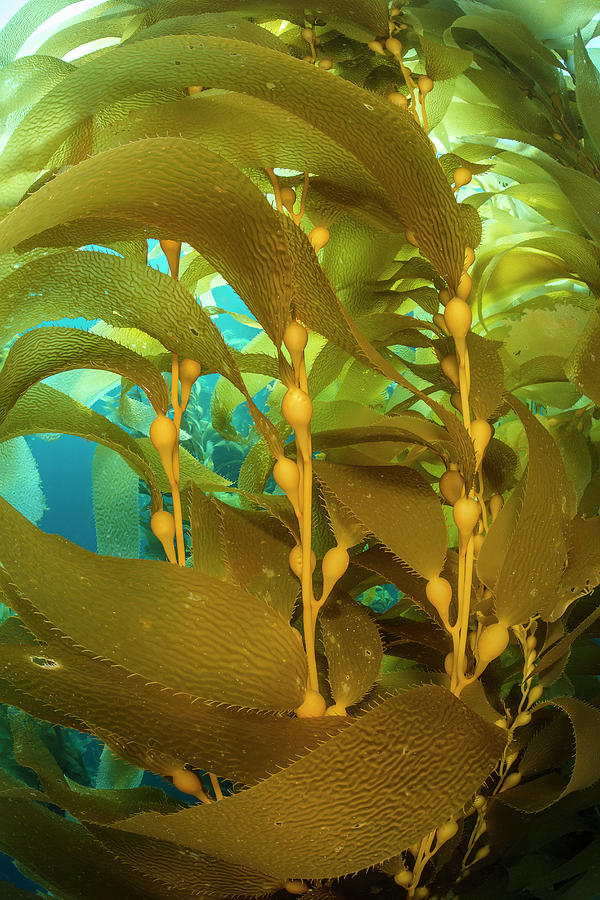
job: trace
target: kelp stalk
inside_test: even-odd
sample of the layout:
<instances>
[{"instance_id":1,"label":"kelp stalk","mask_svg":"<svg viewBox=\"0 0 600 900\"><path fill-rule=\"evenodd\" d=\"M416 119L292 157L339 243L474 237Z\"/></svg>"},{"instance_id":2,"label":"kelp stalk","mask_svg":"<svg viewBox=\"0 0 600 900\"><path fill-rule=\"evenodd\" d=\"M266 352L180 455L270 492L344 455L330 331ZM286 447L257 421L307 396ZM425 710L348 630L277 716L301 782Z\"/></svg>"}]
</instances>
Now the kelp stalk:
<instances>
[{"instance_id":1,"label":"kelp stalk","mask_svg":"<svg viewBox=\"0 0 600 900\"><path fill-rule=\"evenodd\" d=\"M155 418L150 428L150 438L159 455L172 492L174 518L177 542L178 562L180 566L185 566L185 551L183 535L181 503L178 483L175 479L173 462L174 450L178 441L178 434L175 422L166 416L160 415Z\"/></svg>"},{"instance_id":2,"label":"kelp stalk","mask_svg":"<svg viewBox=\"0 0 600 900\"><path fill-rule=\"evenodd\" d=\"M178 565L185 566L185 547L180 493L179 488L179 439L181 420L183 409L179 401L179 359L177 353L172 353L171 382L171 400L174 414L175 438L172 451L172 475L173 479L170 483L172 491L173 504L176 532ZM179 277L179 267L181 251L181 241L161 240L160 246L166 257L171 275L176 281Z\"/></svg>"},{"instance_id":3,"label":"kelp stalk","mask_svg":"<svg viewBox=\"0 0 600 900\"><path fill-rule=\"evenodd\" d=\"M415 84L412 78L411 70L404 65L402 58L403 49L402 44L397 38L390 36L386 41L385 45L387 50L394 56L400 68L407 87L409 91L411 100L410 107L410 112L420 125L416 104ZM392 22L390 24L390 34L393 28Z\"/></svg>"},{"instance_id":4,"label":"kelp stalk","mask_svg":"<svg viewBox=\"0 0 600 900\"><path fill-rule=\"evenodd\" d=\"M308 331L299 322L293 322L288 325L284 334L284 343L290 355L294 373L294 384L289 386L281 405L283 417L294 430L297 450L297 479L291 471L287 461L283 457L277 461L273 476L286 493L296 512L300 528L301 541L299 567L296 547L290 555L290 565L295 574L301 578L304 636L308 667L308 689L318 694L318 681L314 643L315 635L313 603L312 572L314 568L311 543L312 537L312 452L310 428L312 413L312 403L309 396L304 356L304 351L308 338Z\"/></svg>"},{"instance_id":5,"label":"kelp stalk","mask_svg":"<svg viewBox=\"0 0 600 900\"><path fill-rule=\"evenodd\" d=\"M468 495L464 494L455 501L453 508L453 515L459 536L458 609L457 619L451 630L454 647L451 672L451 689L457 696L471 679L465 678L467 665L466 654L468 633L474 557L474 530L479 521L481 509L472 486ZM472 322L472 313L467 301L471 288L471 279L466 270L475 258L472 248L466 248L463 274L456 289L456 294L445 303L444 322L449 333L454 339L458 364L458 379L460 395L460 405L464 426L473 439L478 470L491 435L486 431L485 426L492 432L487 422L472 429L469 401L470 385L470 370L467 338ZM457 186L462 182L458 168L454 174Z\"/></svg>"}]
</instances>

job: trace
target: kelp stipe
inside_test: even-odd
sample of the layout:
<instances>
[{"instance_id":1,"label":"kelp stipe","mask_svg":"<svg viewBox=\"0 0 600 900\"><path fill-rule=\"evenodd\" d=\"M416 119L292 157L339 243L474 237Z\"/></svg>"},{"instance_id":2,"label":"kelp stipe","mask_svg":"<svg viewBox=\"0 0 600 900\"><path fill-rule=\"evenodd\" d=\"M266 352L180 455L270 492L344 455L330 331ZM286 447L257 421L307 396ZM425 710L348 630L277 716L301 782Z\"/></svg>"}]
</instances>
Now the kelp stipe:
<instances>
[{"instance_id":1,"label":"kelp stipe","mask_svg":"<svg viewBox=\"0 0 600 900\"><path fill-rule=\"evenodd\" d=\"M35 527L24 493L9 494L10 472L0 477L0 702L0 846L27 876L59 898L350 897L377 891L402 898L592 896L596 875L589 863L597 838L598 727L600 537L598 460L600 232L600 85L592 47L595 8L533 2L387 4L384 0L319 3L169 0L90 10L49 26L36 53L18 57L23 41L58 9L28 0L0 32L2 115L0 258L0 439L19 461L28 434L73 434L99 444L94 485L99 545L115 555L92 553ZM236 290L248 312L223 310L211 293L217 273ZM46 378L82 369L98 372L88 405L66 380ZM228 313L256 335L243 347L217 327ZM120 547L116 522L139 522L134 541ZM216 451L225 446L241 465L235 484ZM110 454L118 454L131 475L110 481ZM80 316L97 324L87 330L47 323ZM142 534L149 559L125 558ZM162 788L141 783L141 769L163 777ZM216 375L208 423L206 376ZM159 252L165 255L164 274L151 267ZM83 735L101 739L95 757ZM243 406L253 427L239 424Z\"/></svg>"}]
</instances>

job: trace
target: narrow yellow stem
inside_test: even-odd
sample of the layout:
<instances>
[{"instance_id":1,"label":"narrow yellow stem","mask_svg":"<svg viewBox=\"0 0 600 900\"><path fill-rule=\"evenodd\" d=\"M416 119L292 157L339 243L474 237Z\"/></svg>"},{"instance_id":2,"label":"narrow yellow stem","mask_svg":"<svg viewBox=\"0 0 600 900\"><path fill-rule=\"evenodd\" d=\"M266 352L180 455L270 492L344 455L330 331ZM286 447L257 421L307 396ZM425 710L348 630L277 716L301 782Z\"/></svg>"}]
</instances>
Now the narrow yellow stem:
<instances>
[{"instance_id":1,"label":"narrow yellow stem","mask_svg":"<svg viewBox=\"0 0 600 900\"><path fill-rule=\"evenodd\" d=\"M176 429L176 438L172 455L172 479L169 477L173 503L173 512L175 523L177 551L177 561L180 566L185 567L185 549L181 502L179 487L179 435L181 419L181 408L179 402L179 359L177 354L172 351L171 386L171 400L174 412L174 422ZM179 254L182 244L178 245L176 263L168 258L171 275L177 282L179 273ZM168 252L168 246L160 244L166 255Z\"/></svg>"},{"instance_id":2,"label":"narrow yellow stem","mask_svg":"<svg viewBox=\"0 0 600 900\"><path fill-rule=\"evenodd\" d=\"M217 778L214 774L209 772L208 774L214 791L216 800L218 801L223 799L222 791Z\"/></svg>"},{"instance_id":3,"label":"narrow yellow stem","mask_svg":"<svg viewBox=\"0 0 600 900\"><path fill-rule=\"evenodd\" d=\"M302 528L302 518L304 506L304 473L303 458L297 446L297 465L299 473L298 498L300 515L297 517L300 528Z\"/></svg>"},{"instance_id":4,"label":"narrow yellow stem","mask_svg":"<svg viewBox=\"0 0 600 900\"><path fill-rule=\"evenodd\" d=\"M457 618L454 629L456 636L456 645L454 649L453 668L451 690L455 692L463 674L462 667L461 647L462 639L462 623L464 619L464 595L465 573L465 550L462 541L459 535L459 552L457 598Z\"/></svg>"},{"instance_id":5,"label":"narrow yellow stem","mask_svg":"<svg viewBox=\"0 0 600 900\"><path fill-rule=\"evenodd\" d=\"M466 547L464 570L463 592L461 614L458 655L459 659L458 668L458 682L454 693L458 696L468 681L465 677L464 668L464 662L466 655L466 645L468 633L470 609L471 589L472 581L474 556L473 535L471 535L468 540Z\"/></svg>"},{"instance_id":6,"label":"narrow yellow stem","mask_svg":"<svg viewBox=\"0 0 600 900\"><path fill-rule=\"evenodd\" d=\"M313 614L313 620L316 624L316 618L317 620L318 613L328 598L329 595L322 595L318 601L313 598L312 604Z\"/></svg>"},{"instance_id":7,"label":"narrow yellow stem","mask_svg":"<svg viewBox=\"0 0 600 900\"><path fill-rule=\"evenodd\" d=\"M174 548L172 544L163 544L164 549L168 560L171 564L178 565L177 557Z\"/></svg>"},{"instance_id":8,"label":"narrow yellow stem","mask_svg":"<svg viewBox=\"0 0 600 900\"><path fill-rule=\"evenodd\" d=\"M466 379L467 393L470 394L471 375L470 374L470 360L468 351L465 345L464 356L464 362L466 374Z\"/></svg>"},{"instance_id":9,"label":"narrow yellow stem","mask_svg":"<svg viewBox=\"0 0 600 900\"><path fill-rule=\"evenodd\" d=\"M477 810L477 821L471 834L465 854L464 854L461 867L463 872L472 864L467 862L467 861L472 852L475 845L481 836L487 829L484 812L481 810Z\"/></svg>"},{"instance_id":10,"label":"narrow yellow stem","mask_svg":"<svg viewBox=\"0 0 600 900\"><path fill-rule=\"evenodd\" d=\"M459 538L458 616L456 626L458 634L458 651L454 654L451 690L458 696L467 682L464 671L465 663L465 655L469 621L474 556L473 535L471 534L466 544ZM468 351L466 345L466 338L455 339L456 352L459 362L459 384L463 422L465 428L470 432L470 412L469 408L470 370ZM474 491L470 490L470 496L475 497Z\"/></svg>"},{"instance_id":11,"label":"narrow yellow stem","mask_svg":"<svg viewBox=\"0 0 600 900\"><path fill-rule=\"evenodd\" d=\"M452 639L453 651L453 662L451 678L451 690L454 691L458 682L457 671L456 669L458 657L459 635L459 620L457 616L457 622L450 629L450 634Z\"/></svg>"},{"instance_id":12,"label":"narrow yellow stem","mask_svg":"<svg viewBox=\"0 0 600 900\"><path fill-rule=\"evenodd\" d=\"M174 422L177 432L175 443L173 449L172 460L173 480L169 479L172 494L173 506L173 513L175 522L178 564L185 567L185 545L184 540L181 501L179 487L179 435L181 419L181 410L178 397L179 379L179 360L176 353L172 353L171 388L171 397L174 413Z\"/></svg>"},{"instance_id":13,"label":"narrow yellow stem","mask_svg":"<svg viewBox=\"0 0 600 900\"><path fill-rule=\"evenodd\" d=\"M179 484L180 471L179 450L179 438L182 413L181 409L179 407L174 410L174 421L177 431L177 438L173 453L173 470L176 483Z\"/></svg>"},{"instance_id":14,"label":"narrow yellow stem","mask_svg":"<svg viewBox=\"0 0 600 900\"><path fill-rule=\"evenodd\" d=\"M416 120L420 124L416 107L415 85L408 71L401 58L398 58L398 63L400 67L407 87L410 93L411 99L411 108L410 110L413 116Z\"/></svg>"},{"instance_id":15,"label":"narrow yellow stem","mask_svg":"<svg viewBox=\"0 0 600 900\"><path fill-rule=\"evenodd\" d=\"M319 690L316 664L315 645L315 626L313 616L313 600L311 562L312 500L312 464L309 452L303 458L304 477L303 490L302 544L302 588L303 620L305 636L305 644L308 666L308 686L315 691ZM310 452L310 436L309 439L309 450Z\"/></svg>"},{"instance_id":16,"label":"narrow yellow stem","mask_svg":"<svg viewBox=\"0 0 600 900\"><path fill-rule=\"evenodd\" d=\"M171 400L174 412L174 422L177 432L177 436L173 451L173 468L174 478L177 484L179 483L179 436L182 412L179 402L178 392L179 386L179 360L177 354L172 353L171 388Z\"/></svg>"},{"instance_id":17,"label":"narrow yellow stem","mask_svg":"<svg viewBox=\"0 0 600 900\"><path fill-rule=\"evenodd\" d=\"M479 490L476 496L482 511L482 520L484 533L487 534L489 530L487 511L483 497L484 493L484 486L482 473L480 468L478 475L479 481Z\"/></svg>"},{"instance_id":18,"label":"narrow yellow stem","mask_svg":"<svg viewBox=\"0 0 600 900\"><path fill-rule=\"evenodd\" d=\"M313 593L311 556L312 524L312 448L310 430L310 425L307 425L303 452L299 452L298 456L302 459L302 484L303 510L301 526L302 556L302 587L303 619L309 676L309 687L316 691L319 691L315 649L315 626L316 614L313 609L314 597ZM306 368L303 355L299 369L299 387L308 394L308 388Z\"/></svg>"},{"instance_id":19,"label":"narrow yellow stem","mask_svg":"<svg viewBox=\"0 0 600 900\"><path fill-rule=\"evenodd\" d=\"M306 367L305 362L304 355L303 355L299 365L298 376L298 380L299 386L304 392L308 394L308 387Z\"/></svg>"},{"instance_id":20,"label":"narrow yellow stem","mask_svg":"<svg viewBox=\"0 0 600 900\"><path fill-rule=\"evenodd\" d=\"M465 350L465 356L461 356L459 364L459 383L463 421L465 427L469 432L470 428L469 394L467 374L467 370L465 362L466 354Z\"/></svg>"},{"instance_id":21,"label":"narrow yellow stem","mask_svg":"<svg viewBox=\"0 0 600 900\"><path fill-rule=\"evenodd\" d=\"M407 900L414 898L423 870L426 864L432 856L432 846L436 834L435 830L428 834L421 840L418 851L413 870L413 878L407 893Z\"/></svg>"},{"instance_id":22,"label":"narrow yellow stem","mask_svg":"<svg viewBox=\"0 0 600 900\"><path fill-rule=\"evenodd\" d=\"M426 97L422 96L420 99L421 108L423 123L423 128L427 133L429 129L426 108Z\"/></svg>"},{"instance_id":23,"label":"narrow yellow stem","mask_svg":"<svg viewBox=\"0 0 600 900\"><path fill-rule=\"evenodd\" d=\"M304 181L300 210L298 214L294 215L294 220L297 225L301 223L305 210L306 200L309 183L309 173L305 171L304 176Z\"/></svg>"},{"instance_id":24,"label":"narrow yellow stem","mask_svg":"<svg viewBox=\"0 0 600 900\"><path fill-rule=\"evenodd\" d=\"M271 182L273 188L275 199L276 205L279 212L284 213L284 209L283 204L281 199L281 195L278 178L273 169L266 167L265 170Z\"/></svg>"},{"instance_id":25,"label":"narrow yellow stem","mask_svg":"<svg viewBox=\"0 0 600 900\"><path fill-rule=\"evenodd\" d=\"M179 566L185 567L185 547L183 530L181 500L179 488L179 484L173 481L170 486L171 486L173 505L173 509L176 531L176 537L178 560Z\"/></svg>"}]
</instances>

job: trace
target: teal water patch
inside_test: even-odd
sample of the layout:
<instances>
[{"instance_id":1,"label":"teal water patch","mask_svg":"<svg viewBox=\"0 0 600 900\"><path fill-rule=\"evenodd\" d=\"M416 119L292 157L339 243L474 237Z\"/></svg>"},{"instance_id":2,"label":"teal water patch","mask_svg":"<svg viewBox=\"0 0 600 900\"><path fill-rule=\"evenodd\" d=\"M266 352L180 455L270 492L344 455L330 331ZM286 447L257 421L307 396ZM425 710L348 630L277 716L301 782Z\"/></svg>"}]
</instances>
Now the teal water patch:
<instances>
[{"instance_id":1,"label":"teal water patch","mask_svg":"<svg viewBox=\"0 0 600 900\"><path fill-rule=\"evenodd\" d=\"M358 596L357 600L364 605L368 607L374 612L378 614L383 614L393 607L400 600L400 592L393 584L386 584L384 585L378 585L369 589Z\"/></svg>"},{"instance_id":2,"label":"teal water patch","mask_svg":"<svg viewBox=\"0 0 600 900\"><path fill-rule=\"evenodd\" d=\"M0 892L2 889L2 881L7 882L30 892L33 896L37 893L38 895L49 896L47 891L23 875L19 870L12 859L4 853L0 852Z\"/></svg>"},{"instance_id":3,"label":"teal water patch","mask_svg":"<svg viewBox=\"0 0 600 900\"><path fill-rule=\"evenodd\" d=\"M97 552L92 500L92 461L96 445L83 439L69 435L62 435L51 440L36 435L26 438L36 460L46 497L46 509L38 527L47 533L56 533L86 549Z\"/></svg>"}]
</instances>

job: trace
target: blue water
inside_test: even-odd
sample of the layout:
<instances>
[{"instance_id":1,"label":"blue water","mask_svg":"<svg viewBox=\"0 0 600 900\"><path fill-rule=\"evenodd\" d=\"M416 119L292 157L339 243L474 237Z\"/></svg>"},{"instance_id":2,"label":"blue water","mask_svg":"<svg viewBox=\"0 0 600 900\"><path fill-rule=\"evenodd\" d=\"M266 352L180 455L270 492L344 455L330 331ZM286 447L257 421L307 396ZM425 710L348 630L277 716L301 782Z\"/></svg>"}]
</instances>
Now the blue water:
<instances>
[{"instance_id":1,"label":"blue water","mask_svg":"<svg viewBox=\"0 0 600 900\"><path fill-rule=\"evenodd\" d=\"M93 512L91 484L92 460L97 444L69 435L64 435L50 442L39 436L35 435L26 438L36 460L44 489L48 508L38 526L47 533L59 534L82 547L95 552L97 548Z\"/></svg>"},{"instance_id":2,"label":"blue water","mask_svg":"<svg viewBox=\"0 0 600 900\"><path fill-rule=\"evenodd\" d=\"M0 892L1 890L1 882L4 881L14 884L33 893L41 891L45 894L47 893L44 889L23 875L17 868L11 858L0 852Z\"/></svg>"}]
</instances>

